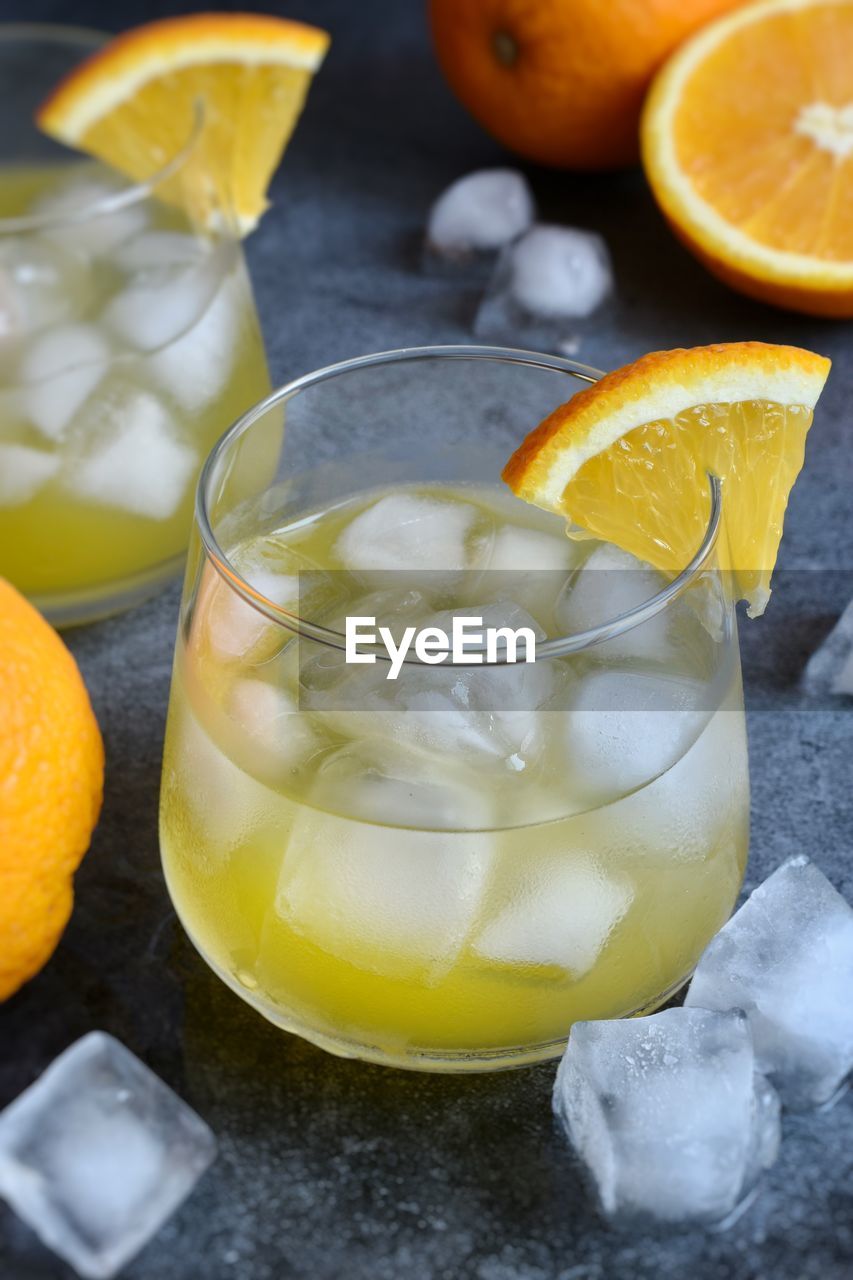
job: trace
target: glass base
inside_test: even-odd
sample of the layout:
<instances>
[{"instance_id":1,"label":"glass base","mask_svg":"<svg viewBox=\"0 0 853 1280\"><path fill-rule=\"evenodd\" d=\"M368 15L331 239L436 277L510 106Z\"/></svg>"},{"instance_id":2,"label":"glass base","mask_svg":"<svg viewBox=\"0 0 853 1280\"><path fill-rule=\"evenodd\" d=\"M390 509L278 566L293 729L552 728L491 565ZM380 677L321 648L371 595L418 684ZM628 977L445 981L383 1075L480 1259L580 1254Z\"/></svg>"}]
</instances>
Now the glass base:
<instances>
[{"instance_id":1,"label":"glass base","mask_svg":"<svg viewBox=\"0 0 853 1280\"><path fill-rule=\"evenodd\" d=\"M336 1056L404 1070L446 1074L483 1073L515 1069L557 1059L564 1054L569 1034L549 1041L489 1049L460 1051L428 1049L408 1044L397 1053L374 1044L357 1041L309 1027L270 1005L210 959L181 921L188 938L210 969L247 1004L272 1024L289 1033L295 1035ZM681 976L665 990L642 1005L615 1016L638 1017L652 1013L670 1000L691 979L692 970Z\"/></svg>"},{"instance_id":2,"label":"glass base","mask_svg":"<svg viewBox=\"0 0 853 1280\"><path fill-rule=\"evenodd\" d=\"M182 574L186 555L182 554L120 581L62 593L29 596L30 602L58 629L96 622L128 610L157 594Z\"/></svg>"}]
</instances>

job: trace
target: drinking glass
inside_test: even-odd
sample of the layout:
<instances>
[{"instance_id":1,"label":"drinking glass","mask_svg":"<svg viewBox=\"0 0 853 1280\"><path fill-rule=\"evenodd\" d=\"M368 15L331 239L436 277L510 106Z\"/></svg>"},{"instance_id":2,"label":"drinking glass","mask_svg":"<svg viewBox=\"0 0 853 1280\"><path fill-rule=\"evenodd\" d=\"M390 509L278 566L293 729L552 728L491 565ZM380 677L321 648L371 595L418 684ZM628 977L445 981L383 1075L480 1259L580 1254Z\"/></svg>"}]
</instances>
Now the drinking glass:
<instances>
[{"instance_id":1,"label":"drinking glass","mask_svg":"<svg viewBox=\"0 0 853 1280\"><path fill-rule=\"evenodd\" d=\"M101 164L81 157L39 133L34 112L62 77L100 47L106 37L83 29L15 24L0 28L0 496L0 572L58 624L84 622L131 605L177 573L189 536L195 479L206 454L229 422L270 389L264 351L239 240L227 209L205 210L205 221L186 212L188 191L198 189L200 114L194 135L149 181L132 185Z\"/></svg>"},{"instance_id":2,"label":"drinking glass","mask_svg":"<svg viewBox=\"0 0 853 1280\"><path fill-rule=\"evenodd\" d=\"M683 983L736 901L748 852L748 772L735 614L718 563L720 490L709 486L707 533L692 560L670 581L608 544L566 536L565 521L521 502L500 485L500 468L533 425L597 373L562 358L490 347L435 347L380 353L322 369L287 384L238 420L212 451L200 479L174 666L161 796L161 848L168 889L186 931L209 965L238 994L273 1022L336 1053L419 1070L486 1070L559 1055L574 1021L651 1011ZM444 626L462 617L535 632L536 662L511 662L505 647L474 646L438 665L421 660L411 648L395 680L381 643L367 643L361 664L346 660L347 618L377 619L399 643L405 627Z\"/></svg>"}]
</instances>

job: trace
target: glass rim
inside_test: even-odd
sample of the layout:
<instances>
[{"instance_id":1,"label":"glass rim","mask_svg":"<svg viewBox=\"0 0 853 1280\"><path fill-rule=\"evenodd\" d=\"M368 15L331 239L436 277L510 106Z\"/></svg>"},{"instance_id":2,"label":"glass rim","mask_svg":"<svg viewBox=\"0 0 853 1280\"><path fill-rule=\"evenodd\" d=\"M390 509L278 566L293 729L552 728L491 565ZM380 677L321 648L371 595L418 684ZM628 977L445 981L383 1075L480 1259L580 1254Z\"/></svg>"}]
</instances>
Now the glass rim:
<instances>
[{"instance_id":1,"label":"glass rim","mask_svg":"<svg viewBox=\"0 0 853 1280\"><path fill-rule=\"evenodd\" d=\"M151 197L159 186L182 168L196 146L203 123L203 109L198 103L190 135L178 152L146 179L137 181L127 179L127 185L113 193L98 197L76 208L56 213L32 214L0 218L0 236L38 232L48 229L80 224L124 209ZM109 33L90 27L48 23L9 22L0 24L0 44L17 42L37 44L78 45L92 54L115 37ZM96 158L79 151L81 162L97 163Z\"/></svg>"},{"instance_id":2,"label":"glass rim","mask_svg":"<svg viewBox=\"0 0 853 1280\"><path fill-rule=\"evenodd\" d=\"M316 623L275 604L254 587L240 573L219 544L208 513L209 488L217 465L228 449L271 410L284 404L302 391L358 370L410 362L449 360L489 360L565 374L590 385L605 376L602 371L561 356L513 348L470 344L445 344L392 349L355 357L319 368L283 384L242 414L221 436L205 460L196 487L194 514L205 555L225 583L256 611L289 632L338 649L345 649L345 633ZM719 535L722 507L722 492L719 478L709 474L710 506L709 518L701 543L685 567L658 592L635 607L582 631L545 640L535 646L537 660L574 654L620 636L661 613L687 590L708 567ZM445 666L485 665L486 649L471 646L465 652L477 661L460 662L446 661ZM363 650L388 661L388 654L380 647L361 646ZM422 665L419 657L406 656L405 664ZM499 657L487 665L506 665L506 657Z\"/></svg>"}]
</instances>

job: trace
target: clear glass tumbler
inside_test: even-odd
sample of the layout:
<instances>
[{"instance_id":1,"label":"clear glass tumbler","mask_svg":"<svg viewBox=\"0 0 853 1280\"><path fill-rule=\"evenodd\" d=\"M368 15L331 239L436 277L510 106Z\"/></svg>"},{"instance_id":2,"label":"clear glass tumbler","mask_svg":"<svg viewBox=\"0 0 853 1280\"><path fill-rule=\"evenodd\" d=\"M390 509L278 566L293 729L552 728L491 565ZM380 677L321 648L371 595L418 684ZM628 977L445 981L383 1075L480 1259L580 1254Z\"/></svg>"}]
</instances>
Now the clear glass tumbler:
<instances>
[{"instance_id":1,"label":"clear glass tumbler","mask_svg":"<svg viewBox=\"0 0 853 1280\"><path fill-rule=\"evenodd\" d=\"M161 848L169 892L190 938L220 977L268 1019L339 1054L426 1070L484 1070L559 1055L574 1020L648 1012L682 984L736 902L748 850L748 773L736 621L717 562L719 488L710 487L707 534L690 564L671 582L606 543L568 538L563 521L519 501L499 483L501 465L533 426L596 372L556 357L485 347L437 347L382 353L320 370L285 386L240 419L216 446L202 473L175 659L161 798ZM346 618L375 618L399 643L407 626L452 628L453 617L535 634L536 662L511 664L505 648L473 641L454 659L432 665L409 651L394 680L382 645L367 645L376 663L345 660Z\"/></svg>"},{"instance_id":2,"label":"clear glass tumbler","mask_svg":"<svg viewBox=\"0 0 853 1280\"><path fill-rule=\"evenodd\" d=\"M181 193L199 160L194 137L148 182L131 186L106 167L72 153L39 133L34 112L63 76L100 47L106 37L74 28L13 25L0 28L0 571L58 624L86 621L130 605L176 573L182 561L189 534L194 486L203 459L229 422L270 389L264 351L239 240L231 231L228 210L215 210L216 233L195 223L181 208Z\"/></svg>"}]
</instances>

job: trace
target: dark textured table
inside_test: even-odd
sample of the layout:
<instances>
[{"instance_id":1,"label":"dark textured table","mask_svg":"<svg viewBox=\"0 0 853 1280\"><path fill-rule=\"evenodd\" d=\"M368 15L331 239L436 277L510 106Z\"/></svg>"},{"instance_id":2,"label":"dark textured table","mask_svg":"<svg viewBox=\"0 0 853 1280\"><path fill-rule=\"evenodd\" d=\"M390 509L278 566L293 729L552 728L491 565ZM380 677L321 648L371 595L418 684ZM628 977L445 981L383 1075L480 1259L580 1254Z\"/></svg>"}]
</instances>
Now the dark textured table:
<instances>
[{"instance_id":1,"label":"dark textured table","mask_svg":"<svg viewBox=\"0 0 853 1280\"><path fill-rule=\"evenodd\" d=\"M0 1106L15 1097L70 1041L96 1026L115 1034L198 1109L219 1136L220 1157L191 1199L125 1272L131 1280L567 1280L841 1280L853 1271L853 1096L823 1116L785 1117L783 1150L757 1203L728 1234L618 1235L604 1228L594 1214L570 1154L553 1128L549 1105L553 1066L483 1077L427 1077L337 1060L268 1026L210 973L185 938L170 907L158 861L156 814L161 750L178 595L176 588L121 618L68 635L93 697L107 746L106 803L96 838L78 876L76 910L59 950L42 974L0 1010ZM432 60L420 0L304 0L281 7L331 29L335 43L273 190L274 206L247 247L275 381L364 351L411 344L468 340L476 293L470 283L422 276L418 242L430 200L448 181L472 168L506 159L453 102ZM602 231L613 253L620 294L606 332L582 343L578 358L608 368L651 348L747 337L800 343L831 355L836 365L809 443L808 464L791 503L777 592L764 620L743 626L754 798L749 888L789 855L805 850L853 899L852 705L811 705L796 690L802 665L853 591L853 441L848 414L853 326L800 318L742 300L705 275L668 234L638 174L585 179L530 170L544 215ZM115 26L170 10L158 3L35 0L0 7L0 15ZM1 1280L64 1280L71 1275L11 1214L0 1208Z\"/></svg>"}]
</instances>

